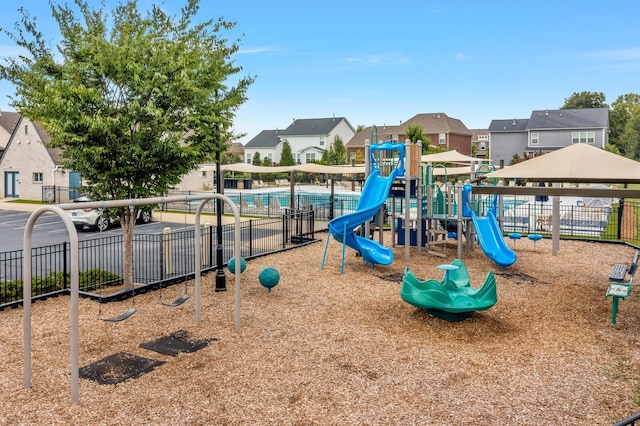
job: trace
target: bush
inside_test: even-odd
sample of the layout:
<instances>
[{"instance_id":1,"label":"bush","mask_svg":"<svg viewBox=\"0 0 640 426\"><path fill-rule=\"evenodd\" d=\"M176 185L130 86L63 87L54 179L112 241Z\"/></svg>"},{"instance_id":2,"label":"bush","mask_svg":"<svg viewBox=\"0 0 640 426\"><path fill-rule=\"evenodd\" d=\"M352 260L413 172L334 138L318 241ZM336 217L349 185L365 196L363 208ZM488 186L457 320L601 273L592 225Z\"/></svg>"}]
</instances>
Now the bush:
<instances>
[{"instance_id":1,"label":"bush","mask_svg":"<svg viewBox=\"0 0 640 426\"><path fill-rule=\"evenodd\" d=\"M91 270L83 271L79 273L79 289L85 291L91 291L102 287L117 286L123 284L123 279L117 274L107 271L99 269L93 269ZM40 295L70 288L70 273L65 274L61 272L56 273L51 273L43 277L32 277L32 296ZM0 282L0 303L8 303L23 299L23 279Z\"/></svg>"}]
</instances>

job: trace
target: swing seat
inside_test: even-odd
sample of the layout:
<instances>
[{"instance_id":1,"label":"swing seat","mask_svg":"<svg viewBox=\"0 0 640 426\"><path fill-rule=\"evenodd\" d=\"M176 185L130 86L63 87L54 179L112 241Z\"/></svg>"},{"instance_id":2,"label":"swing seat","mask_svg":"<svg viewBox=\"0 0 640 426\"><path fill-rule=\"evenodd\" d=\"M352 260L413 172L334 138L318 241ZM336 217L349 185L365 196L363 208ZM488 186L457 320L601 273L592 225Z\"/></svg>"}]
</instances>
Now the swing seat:
<instances>
[{"instance_id":1,"label":"swing seat","mask_svg":"<svg viewBox=\"0 0 640 426\"><path fill-rule=\"evenodd\" d=\"M185 294L184 294L172 302L168 303L162 303L162 305L170 307L175 307L179 306L185 302L189 299L189 295Z\"/></svg>"},{"instance_id":2,"label":"swing seat","mask_svg":"<svg viewBox=\"0 0 640 426\"><path fill-rule=\"evenodd\" d=\"M101 318L101 320L108 322L119 322L125 320L135 313L136 312L136 308L134 307L129 308L129 309L118 316L111 318Z\"/></svg>"}]
</instances>

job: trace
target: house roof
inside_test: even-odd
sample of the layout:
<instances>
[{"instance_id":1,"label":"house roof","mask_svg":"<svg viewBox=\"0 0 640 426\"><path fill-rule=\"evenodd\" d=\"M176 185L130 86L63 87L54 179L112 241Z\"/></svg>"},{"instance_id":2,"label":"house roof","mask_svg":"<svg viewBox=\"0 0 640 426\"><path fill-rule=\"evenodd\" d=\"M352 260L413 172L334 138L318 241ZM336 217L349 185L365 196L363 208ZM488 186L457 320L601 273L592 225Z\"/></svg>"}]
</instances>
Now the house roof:
<instances>
[{"instance_id":1,"label":"house roof","mask_svg":"<svg viewBox=\"0 0 640 426\"><path fill-rule=\"evenodd\" d=\"M430 134L437 133L441 133L458 134L468 136L472 134L460 119L449 117L446 113L436 112L438 113L418 114L402 124L406 130L407 126L418 125L422 126L424 133Z\"/></svg>"},{"instance_id":2,"label":"house roof","mask_svg":"<svg viewBox=\"0 0 640 426\"><path fill-rule=\"evenodd\" d=\"M599 128L609 128L608 112L608 108L583 108L581 109L573 109L543 110L533 111L529 120L528 130L543 129L576 129Z\"/></svg>"},{"instance_id":3,"label":"house roof","mask_svg":"<svg viewBox=\"0 0 640 426\"><path fill-rule=\"evenodd\" d=\"M390 126L389 125L377 126L379 141L391 140L391 135L406 135L406 129L412 125L419 125L423 128L423 132L428 135L441 133L458 134L466 136L472 136L471 131L465 126L461 120L450 117L444 113L425 113L418 114L402 124ZM364 147L366 139L370 139L371 126L357 133L346 145L349 148L360 148Z\"/></svg>"},{"instance_id":4,"label":"house roof","mask_svg":"<svg viewBox=\"0 0 640 426\"><path fill-rule=\"evenodd\" d=\"M243 155L244 153L244 149L243 145L239 142L232 142L230 146L228 152L238 155Z\"/></svg>"},{"instance_id":5,"label":"house roof","mask_svg":"<svg viewBox=\"0 0 640 426\"><path fill-rule=\"evenodd\" d=\"M354 135L345 145L348 148L365 147L365 140L367 139L371 140L371 133L372 125L363 129L359 132ZM404 130L403 126L392 126L385 125L381 126L376 126L378 133L378 141L387 141L391 140L391 135L398 135L403 134Z\"/></svg>"},{"instance_id":6,"label":"house roof","mask_svg":"<svg viewBox=\"0 0 640 426\"><path fill-rule=\"evenodd\" d=\"M275 148L280 142L279 136L280 132L279 130L263 130L257 135L244 145L244 148Z\"/></svg>"},{"instance_id":7,"label":"house roof","mask_svg":"<svg viewBox=\"0 0 640 426\"><path fill-rule=\"evenodd\" d=\"M331 117L329 118L294 119L292 123L285 129L279 132L281 136L299 136L322 135L327 135L342 121L347 119L343 117Z\"/></svg>"},{"instance_id":8,"label":"house roof","mask_svg":"<svg viewBox=\"0 0 640 426\"><path fill-rule=\"evenodd\" d=\"M579 142L557 150L516 164L488 174L487 178L517 178L548 182L597 183L640 183L640 162Z\"/></svg>"},{"instance_id":9,"label":"house roof","mask_svg":"<svg viewBox=\"0 0 640 426\"><path fill-rule=\"evenodd\" d=\"M529 121L529 119L500 119L496 120L492 120L489 127L488 132L526 132Z\"/></svg>"},{"instance_id":10,"label":"house roof","mask_svg":"<svg viewBox=\"0 0 640 426\"><path fill-rule=\"evenodd\" d=\"M609 128L608 108L586 108L584 109L535 110L534 109L529 119L508 119L492 120L489 127L489 132L524 132L532 130L555 129L580 129Z\"/></svg>"},{"instance_id":11,"label":"house roof","mask_svg":"<svg viewBox=\"0 0 640 426\"><path fill-rule=\"evenodd\" d=\"M19 120L20 116L17 112L6 112L2 111L0 114L0 126L4 128L10 135L16 126Z\"/></svg>"}]
</instances>

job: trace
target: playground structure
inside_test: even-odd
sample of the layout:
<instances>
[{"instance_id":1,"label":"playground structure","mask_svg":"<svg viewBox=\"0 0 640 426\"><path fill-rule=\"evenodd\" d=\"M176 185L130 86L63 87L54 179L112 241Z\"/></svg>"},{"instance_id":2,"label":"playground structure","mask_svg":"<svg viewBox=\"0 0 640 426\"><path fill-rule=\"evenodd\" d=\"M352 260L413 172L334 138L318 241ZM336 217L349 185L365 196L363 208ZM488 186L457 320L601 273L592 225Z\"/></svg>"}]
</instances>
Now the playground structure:
<instances>
[{"instance_id":1,"label":"playground structure","mask_svg":"<svg viewBox=\"0 0 640 426\"><path fill-rule=\"evenodd\" d=\"M490 309L497 301L497 293L495 277L490 269L481 288L471 287L470 280L465 264L459 259L455 259L451 264L439 265L438 268L446 271L441 282L434 279L422 281L407 267L404 274L400 293L402 300L420 309L424 309L433 316L450 321L457 321L465 319L473 312Z\"/></svg>"},{"instance_id":2,"label":"playground structure","mask_svg":"<svg viewBox=\"0 0 640 426\"><path fill-rule=\"evenodd\" d=\"M419 255L424 247L429 254L445 257L444 249L449 239L454 238L457 244L457 257L461 259L464 243L467 253L472 249L476 238L483 251L502 269L513 264L517 258L516 254L506 245L496 212L502 212L501 197L494 197L492 206L488 204L489 197L479 198L472 195L473 184L448 183L448 169L440 163L433 165L429 155L421 156L421 141L413 144L408 140L404 143L384 142L371 144L368 139L365 144L365 167L367 178L356 210L333 219L329 223L329 232L320 269L324 269L329 241L332 237L342 244L341 272L344 273L345 252L347 247L354 249L363 259L373 267L377 264L388 265L393 262L393 250L383 245L382 220L382 208L390 203L391 228L394 244L405 246L405 261L410 261L410 246L416 247ZM477 176L491 171L487 165L483 165L475 172L475 159L461 155L454 151L449 157L437 154L432 157L445 158L444 163L464 159L471 162L469 167L455 168L456 174L469 174L472 181L476 181ZM380 222L377 227L380 231L378 241L370 231L371 221L375 216ZM474 212L484 213L490 209L494 211L481 216ZM445 180L437 182L435 176L441 176ZM359 236L357 230L361 227L365 229ZM371 239L364 237L373 235Z\"/></svg>"},{"instance_id":3,"label":"playground structure","mask_svg":"<svg viewBox=\"0 0 640 426\"><path fill-rule=\"evenodd\" d=\"M70 264L71 270L71 307L71 403L79 403L79 272L78 237L76 229L65 210L77 208L73 203L64 204L44 206L37 209L32 213L27 222L24 233L23 245L25 253L30 253L32 248L32 237L33 229L38 218L45 213L55 213L64 223L70 238L71 256ZM198 324L201 320L201 228L200 217L203 206L212 199L219 199L230 205L235 218L234 245L234 252L238 257L241 251L240 218L237 208L229 198L221 194L210 194L205 196L199 195L193 195L149 198L133 200L114 200L90 202L86 203L86 208L102 208L158 204L166 202L200 200L195 216L195 236L194 240L195 262L195 320ZM32 324L31 311L31 305L32 261L30 256L25 256L23 266L23 333L24 337L23 350L23 388L31 388L31 328ZM235 292L234 296L235 322L235 330L240 329L240 286L241 262L235 262ZM124 320L135 312L135 308L131 308L119 316L106 321L116 322Z\"/></svg>"}]
</instances>

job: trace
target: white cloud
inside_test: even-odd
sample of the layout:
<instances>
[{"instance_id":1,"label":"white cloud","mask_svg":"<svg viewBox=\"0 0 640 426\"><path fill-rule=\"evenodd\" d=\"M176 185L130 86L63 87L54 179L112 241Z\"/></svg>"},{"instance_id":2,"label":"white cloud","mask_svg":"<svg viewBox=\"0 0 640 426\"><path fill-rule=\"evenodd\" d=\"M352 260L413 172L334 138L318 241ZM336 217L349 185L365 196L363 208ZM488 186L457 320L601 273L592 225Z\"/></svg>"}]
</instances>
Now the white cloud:
<instances>
[{"instance_id":1,"label":"white cloud","mask_svg":"<svg viewBox=\"0 0 640 426\"><path fill-rule=\"evenodd\" d=\"M365 66L369 66L401 64L402 65L411 63L410 57L400 54L379 53L381 54L373 54L350 57L345 58L345 62L360 64Z\"/></svg>"},{"instance_id":2,"label":"white cloud","mask_svg":"<svg viewBox=\"0 0 640 426\"><path fill-rule=\"evenodd\" d=\"M266 46L264 47L243 48L240 48L237 53L238 54L252 54L270 52L275 50L275 49L271 47Z\"/></svg>"}]
</instances>

